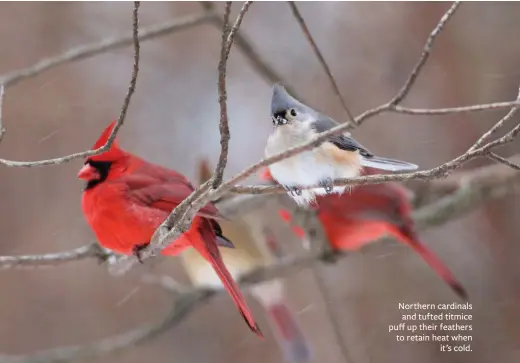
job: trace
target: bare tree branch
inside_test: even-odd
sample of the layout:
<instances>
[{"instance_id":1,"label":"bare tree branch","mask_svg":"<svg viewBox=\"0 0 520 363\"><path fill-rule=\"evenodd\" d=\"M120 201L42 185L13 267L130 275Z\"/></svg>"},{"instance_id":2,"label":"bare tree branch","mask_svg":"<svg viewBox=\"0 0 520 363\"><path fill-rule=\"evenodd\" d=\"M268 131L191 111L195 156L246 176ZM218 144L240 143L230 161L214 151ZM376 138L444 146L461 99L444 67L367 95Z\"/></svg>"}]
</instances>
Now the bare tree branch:
<instances>
[{"instance_id":1,"label":"bare tree branch","mask_svg":"<svg viewBox=\"0 0 520 363\"><path fill-rule=\"evenodd\" d=\"M187 316L192 310L209 301L218 292L199 289L195 289L183 293L170 312L160 322L131 330L125 333L83 345L60 347L39 352L24 356L18 356L0 355L0 363L61 363L70 362L82 359L93 359L112 354L148 341L154 337L175 326ZM520 193L520 174L502 165L493 165L481 169L469 174L467 180L458 191L414 213L414 219L418 229L424 229L440 225L461 216L487 200L504 196L513 193ZM329 257L328 253L317 249L297 255L284 257L277 263L273 265L259 268L241 277L239 281L241 286L245 286L288 275L292 272L312 266ZM351 254L337 252L336 257L341 259ZM497 172L490 175L490 168Z\"/></svg>"},{"instance_id":2,"label":"bare tree branch","mask_svg":"<svg viewBox=\"0 0 520 363\"><path fill-rule=\"evenodd\" d=\"M430 226L444 223L449 219L477 206L489 199L501 197L507 194L520 193L520 174L514 170L499 164L493 164L468 171L458 172L443 180L433 180L428 184L428 189L439 190L441 194L448 198L441 202L436 199L416 213L418 221L427 221L419 223ZM56 253L38 255L16 256L0 256L0 269L33 267L58 266L67 262L88 258L99 258L102 262L111 255L100 248L98 244L94 243L73 250ZM280 198L285 198L284 194L274 195L237 195L226 198L217 203L219 210L227 217L232 219L241 214L247 213L260 207L274 198L281 202ZM452 211L432 213L432 206L438 205L439 210L443 204L446 209L446 204L452 205ZM469 197L465 194L482 195L476 199L472 199L471 202L460 206L455 205ZM511 158L514 164L520 163L520 154ZM433 216L442 215L442 220ZM429 210L429 217L423 215Z\"/></svg>"},{"instance_id":3,"label":"bare tree branch","mask_svg":"<svg viewBox=\"0 0 520 363\"><path fill-rule=\"evenodd\" d=\"M317 146L331 136L345 132L349 124L338 126L309 143L298 146L251 166L222 184L222 175L212 190L209 181L198 188L176 208L156 231L149 248L143 251L143 258L151 256L187 229L195 213L206 204L230 191L236 192L263 193L277 191L277 187L255 186L235 186L235 184L263 167ZM55 348L26 356L12 356L0 355L0 363L37 363L66 362L78 359L95 358L144 342L178 323L195 307L209 300L216 292L200 290L193 290L182 294L172 311L159 323L135 329L117 336L84 345ZM414 215L417 224L422 228L437 225L468 211L482 201L520 191L519 182L520 174L508 168L511 174L505 179L486 179L480 182L463 183L455 192L417 211ZM390 102L361 114L354 121L359 123L383 112L436 115L487 110L520 106L520 101L438 109L419 109L403 107L398 105L407 95L428 58L435 38L458 7L458 1L450 8L430 35L420 59L402 88ZM504 136L494 141L483 144L492 132L461 156L430 170L398 175L376 175L340 181L339 183L358 184L375 183L393 180L424 179L443 177L467 161L477 157L493 155L491 150L510 142L520 133L520 123ZM61 163L79 157L101 153L109 148L119 128L123 123L130 100L135 88L139 65L138 1L134 4L132 40L135 48L132 78L117 124L108 142L100 149L70 155L62 158L32 162L14 162L0 159L0 163L10 166L35 166ZM312 251L301 255L284 258L278 264L256 270L239 280L242 285L253 284L287 274L295 269L307 267L328 256L324 251ZM96 256L88 245L78 249L62 253L38 256L0 256L0 266L53 264ZM87 51L78 55L70 54L47 63L38 63L32 70L0 78L0 84L12 85L21 80L63 63L85 58L125 44L130 41L126 40L121 43L107 48ZM223 100L225 106L225 62L230 51L234 36L231 29L226 39L229 43L229 48L223 47L224 58L223 87ZM212 19L216 24L218 17L214 14L203 14L197 23ZM235 24L237 33L243 15L247 10L249 1L244 7ZM269 77L273 76L258 59L250 61L263 69ZM226 111L226 123L220 131L224 141L228 115ZM492 128L499 129L507 120L502 119ZM252 56L244 42L244 52ZM227 31L224 20L223 40ZM336 91L341 99L339 91L334 83ZM328 75L333 79L329 69ZM223 147L222 153L227 154Z\"/></svg>"},{"instance_id":4,"label":"bare tree branch","mask_svg":"<svg viewBox=\"0 0 520 363\"><path fill-rule=\"evenodd\" d=\"M0 355L0 363L62 363L80 360L93 359L99 358L103 356L116 353L123 350L146 342L159 335L177 324L195 307L202 304L216 293L209 291L196 290L186 294L179 298L169 313L157 323L146 325L112 337L82 345L66 346L45 350L26 356Z\"/></svg>"},{"instance_id":5,"label":"bare tree branch","mask_svg":"<svg viewBox=\"0 0 520 363\"><path fill-rule=\"evenodd\" d=\"M241 25L243 18L248 10L253 1L246 1L243 6L239 13L233 26L230 30L227 37L226 42L226 61L228 57L232 46L238 31Z\"/></svg>"},{"instance_id":6,"label":"bare tree branch","mask_svg":"<svg viewBox=\"0 0 520 363\"><path fill-rule=\"evenodd\" d=\"M520 166L498 155L492 152L491 152L486 156L489 158L493 160L508 166L516 170L519 170L520 172Z\"/></svg>"},{"instance_id":7,"label":"bare tree branch","mask_svg":"<svg viewBox=\"0 0 520 363\"><path fill-rule=\"evenodd\" d=\"M428 59L432 49L434 42L436 38L440 33L443 29L446 24L451 18L458 8L460 4L460 1L455 1L451 6L445 13L437 25L430 34L423 49L423 51L419 60L413 69L404 85L390 102L391 105L397 105L402 102L407 95L408 94Z\"/></svg>"},{"instance_id":8,"label":"bare tree branch","mask_svg":"<svg viewBox=\"0 0 520 363\"><path fill-rule=\"evenodd\" d=\"M336 313L334 307L332 303L332 299L327 288L326 282L322 275L322 273L319 269L319 266L311 266L312 270L316 283L319 292L322 296L326 314L330 325L336 338L337 343L342 357L345 363L354 362L348 348L346 340L342 333L341 324L339 317Z\"/></svg>"},{"instance_id":9,"label":"bare tree branch","mask_svg":"<svg viewBox=\"0 0 520 363\"><path fill-rule=\"evenodd\" d=\"M174 210L167 219L158 229L153 239L158 238L158 244L152 243L141 252L141 260L156 254L161 249L167 246L168 242L179 237L181 233L185 232L191 223L191 220L197 211L209 202L218 198L227 192L257 194L279 192L285 192L281 186L235 186L235 183L244 179L266 166L306 150L312 149L333 135L340 133L346 128L347 124L342 124L324 133L312 140L265 159L249 167L220 185L217 189L211 189L204 192L196 191L201 194L198 199L191 195ZM354 185L371 184L392 181L403 181L415 179L429 180L435 178L444 177L468 161L476 157L485 156L492 149L510 142L514 140L520 130L520 124L511 131L501 138L487 144L480 148L464 154L452 160L432 169L410 173L383 175L372 175L335 181L333 185ZM379 113L390 105L383 105L365 112L357 118L361 120ZM510 107L516 105L518 101L502 103L502 107ZM120 271L127 271L137 260L133 261ZM126 263L133 258L128 257L121 260ZM476 110L488 109L485 107L480 107ZM313 186L312 189L320 186Z\"/></svg>"},{"instance_id":10,"label":"bare tree branch","mask_svg":"<svg viewBox=\"0 0 520 363\"><path fill-rule=\"evenodd\" d=\"M165 247L168 243L177 238L188 229L195 214L208 203L216 199L227 191L220 183L216 183L219 187L215 189L211 189L208 187L223 176L216 177L200 186L189 196L175 208L161 225L157 229L152 238L150 243L141 251L139 256L141 261L156 254ZM227 60L234 37L238 30L244 16L252 2L245 3L237 17L234 26L228 33L226 24L223 29L221 60L219 64L219 98L221 109L221 155L216 172L223 173L227 159L227 149L229 138L229 129L227 123L227 112L225 83L226 65ZM137 261L136 256L120 258L120 268L112 270L115 274L119 274L123 273L133 266ZM226 8L224 23L227 24L231 5L227 3Z\"/></svg>"},{"instance_id":11,"label":"bare tree branch","mask_svg":"<svg viewBox=\"0 0 520 363\"><path fill-rule=\"evenodd\" d=\"M226 72L227 62L233 42L244 16L252 2L253 1L246 1L238 15L233 27L229 30L229 19L232 1L228 1L226 4L222 34L221 54L218 69L218 88L219 94L220 116L219 130L221 137L220 143L221 145L221 150L218 163L215 170L212 187L215 189L222 183L223 176L227 163L230 135L227 108Z\"/></svg>"},{"instance_id":12,"label":"bare tree branch","mask_svg":"<svg viewBox=\"0 0 520 363\"><path fill-rule=\"evenodd\" d=\"M96 243L92 243L69 251L64 251L56 253L43 254L39 255L4 256L0 256L0 269L23 268L28 268L30 269L48 267L55 267L70 262L88 258L94 258L103 261L110 255Z\"/></svg>"},{"instance_id":13,"label":"bare tree branch","mask_svg":"<svg viewBox=\"0 0 520 363\"><path fill-rule=\"evenodd\" d=\"M514 106L507 114L488 131L481 136L469 150L470 151L472 151L481 146L491 135L495 133L507 123L516 113L518 109L518 106ZM520 87L518 87L517 101L520 101Z\"/></svg>"},{"instance_id":14,"label":"bare tree branch","mask_svg":"<svg viewBox=\"0 0 520 363\"><path fill-rule=\"evenodd\" d=\"M140 49L138 29L138 9L140 5L139 1L134 2L132 33L133 33L134 57L134 62L132 74L129 87L122 106L117 122L110 135L106 143L101 147L95 150L91 150L72 154L58 158L27 162L13 161L2 159L0 159L0 164L12 167L32 167L48 165L55 165L64 163L74 159L96 155L109 150L116 137L119 128L123 125L132 96L135 90L139 68L139 61Z\"/></svg>"},{"instance_id":15,"label":"bare tree branch","mask_svg":"<svg viewBox=\"0 0 520 363\"><path fill-rule=\"evenodd\" d=\"M197 190L200 196L196 198L193 194L189 198L189 203L182 203L174 210L163 224L159 227L154 236L160 242L151 244L142 252L141 259L152 256L159 250L163 248L172 240L188 229L195 212L208 203L220 197L228 191L255 194L277 192L283 192L281 187L275 186L234 186L237 182L246 178L266 166L318 146L332 136L342 133L347 129L348 124L343 124L321 134L313 140L292 148L252 165L222 184L216 189L207 190L203 192ZM475 150L466 153L448 162L429 170L412 173L392 175L373 175L336 181L334 185L379 183L389 181L403 181L413 179L419 179L428 180L433 178L444 177L467 161L476 157L485 156L491 149L512 141L520 131L520 124L503 137ZM514 101L444 109L427 109L426 114L439 114L459 112L479 111L520 105L520 101ZM357 124L369 118L386 111L420 113L426 110L405 108L388 103L364 112L356 118Z\"/></svg>"},{"instance_id":16,"label":"bare tree branch","mask_svg":"<svg viewBox=\"0 0 520 363\"><path fill-rule=\"evenodd\" d=\"M413 216L418 228L421 229L438 226L455 219L469 212L479 205L488 200L500 198L515 193L520 193L520 173L510 169L505 170L506 167L502 165L491 165L486 172L477 173L467 179L458 190L414 212Z\"/></svg>"},{"instance_id":17,"label":"bare tree branch","mask_svg":"<svg viewBox=\"0 0 520 363\"><path fill-rule=\"evenodd\" d=\"M31 66L0 76L0 83L7 87L13 86L23 80L39 75L44 72L64 64L86 59L98 55L120 48L134 44L134 32L125 35L109 37L100 41L75 47L57 55L43 59ZM208 22L214 19L217 15L212 11L208 11L203 13L194 15L189 15L171 20L163 23L142 28L139 32L139 41L145 41L169 34Z\"/></svg>"},{"instance_id":18,"label":"bare tree branch","mask_svg":"<svg viewBox=\"0 0 520 363\"><path fill-rule=\"evenodd\" d=\"M305 35L315 54L327 75L333 87L336 94L340 100L342 106L348 117L347 122L354 126L355 122L353 115L350 111L345 101L333 76L331 71L320 50L313 38L307 26L305 21L300 12L295 2L289 0L288 2L291 8L293 14L301 29Z\"/></svg>"},{"instance_id":19,"label":"bare tree branch","mask_svg":"<svg viewBox=\"0 0 520 363\"><path fill-rule=\"evenodd\" d=\"M304 100L303 96L298 94L296 90L278 73L270 66L254 48L251 41L247 39L243 33L237 33L235 39L235 43L252 66L254 70L270 84L279 83L283 84L289 93L303 102ZM215 4L211 1L200 1L201 6L208 11L215 12ZM211 22L220 29L223 27L224 23L222 17L216 16L211 18Z\"/></svg>"},{"instance_id":20,"label":"bare tree branch","mask_svg":"<svg viewBox=\"0 0 520 363\"><path fill-rule=\"evenodd\" d=\"M393 112L406 114L413 115L442 115L460 113L464 113L482 111L487 111L491 110L515 107L520 107L520 101L515 100L515 101L498 102L486 104L480 104L476 105L455 107L445 108L433 108L425 109L415 108L411 108L399 106L389 106L387 110Z\"/></svg>"},{"instance_id":21,"label":"bare tree branch","mask_svg":"<svg viewBox=\"0 0 520 363\"><path fill-rule=\"evenodd\" d=\"M220 58L218 66L218 86L220 113L220 121L219 126L221 150L213 178L212 187L215 189L221 184L227 161L230 136L227 107L226 72L227 60L228 59L227 46L228 35L230 35L229 20L232 2L228 1L226 2L222 32L221 49Z\"/></svg>"}]
</instances>

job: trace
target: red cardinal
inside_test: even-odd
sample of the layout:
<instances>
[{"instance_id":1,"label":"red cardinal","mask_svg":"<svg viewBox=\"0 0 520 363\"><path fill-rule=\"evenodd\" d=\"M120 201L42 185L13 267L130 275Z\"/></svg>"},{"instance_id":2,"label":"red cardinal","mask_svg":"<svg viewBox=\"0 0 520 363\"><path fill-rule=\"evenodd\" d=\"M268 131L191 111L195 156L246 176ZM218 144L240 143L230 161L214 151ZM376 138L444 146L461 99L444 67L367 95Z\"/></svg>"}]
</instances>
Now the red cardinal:
<instances>
[{"instance_id":1,"label":"red cardinal","mask_svg":"<svg viewBox=\"0 0 520 363\"><path fill-rule=\"evenodd\" d=\"M82 199L82 208L88 223L94 231L100 244L105 247L122 254L136 254L139 259L139 251L149 244L153 233L175 207L187 197L194 189L186 177L174 171L148 162L121 149L116 140L107 152L87 158L77 177L87 182ZM189 247L194 247L211 265L234 301L251 330L261 337L263 336L255 320L238 287L223 262L217 244L232 248L232 243L223 236L221 228L215 219L220 216L214 204L208 204L197 213L189 230L162 251L162 255L176 255ZM94 150L105 144L115 125L115 120L104 131L93 147Z\"/></svg>"},{"instance_id":2,"label":"red cardinal","mask_svg":"<svg viewBox=\"0 0 520 363\"><path fill-rule=\"evenodd\" d=\"M412 208L408 198L409 191L404 187L395 183L385 183L381 184L370 184L354 187L352 191L341 194L319 196L316 201L316 207L319 219L326 235L333 249L346 251L355 250L384 236L389 236L402 243L406 244L419 254L431 267L461 298L466 299L467 295L465 290L442 261L420 241L414 229L413 221L410 216ZM291 214L285 210L280 210L280 216L287 222L291 222ZM292 231L301 238L306 234L299 226L294 226ZM274 181L267 169L261 177L265 180ZM368 174L373 174L369 170Z\"/></svg>"}]
</instances>

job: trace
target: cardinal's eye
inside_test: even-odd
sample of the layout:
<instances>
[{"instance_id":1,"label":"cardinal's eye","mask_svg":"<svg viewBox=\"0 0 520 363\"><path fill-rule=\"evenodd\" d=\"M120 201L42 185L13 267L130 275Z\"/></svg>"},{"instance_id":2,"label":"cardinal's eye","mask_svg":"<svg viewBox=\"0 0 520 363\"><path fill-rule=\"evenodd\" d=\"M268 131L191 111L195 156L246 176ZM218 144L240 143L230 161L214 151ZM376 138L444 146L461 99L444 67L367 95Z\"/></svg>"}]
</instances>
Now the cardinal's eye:
<instances>
[{"instance_id":1,"label":"cardinal's eye","mask_svg":"<svg viewBox=\"0 0 520 363\"><path fill-rule=\"evenodd\" d=\"M290 108L290 112L289 110L291 116L295 117L297 114L296 110L293 108L291 110Z\"/></svg>"}]
</instances>

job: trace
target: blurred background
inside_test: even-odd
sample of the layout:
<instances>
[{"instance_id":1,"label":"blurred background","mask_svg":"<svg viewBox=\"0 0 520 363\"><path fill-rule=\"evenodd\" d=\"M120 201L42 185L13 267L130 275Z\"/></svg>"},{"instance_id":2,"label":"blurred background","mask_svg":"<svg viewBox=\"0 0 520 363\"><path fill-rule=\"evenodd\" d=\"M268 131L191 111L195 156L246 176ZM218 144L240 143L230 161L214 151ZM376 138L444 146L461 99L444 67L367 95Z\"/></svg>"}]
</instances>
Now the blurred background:
<instances>
[{"instance_id":1,"label":"blurred background","mask_svg":"<svg viewBox=\"0 0 520 363\"><path fill-rule=\"evenodd\" d=\"M321 266L352 362L461 362L518 361L520 357L520 335L519 198L511 197L490 202L462 218L421 234L425 242L441 257L467 288L473 305L473 353L442 353L435 343L397 343L387 327L400 321L397 302L452 302L458 299L409 248L379 248L341 260L335 266ZM128 299L124 299L140 283L139 270L118 279L91 259L54 268L34 271L8 270L0 272L0 353L27 354L42 349L97 340L161 318L171 306L172 297L158 286L144 285ZM119 138L123 147L151 161L176 169L194 179L196 162L204 157L215 164L220 150L218 126L217 68L221 37L219 29L210 23L141 43L141 64L136 91ZM6 134L0 146L1 158L24 160L51 158L90 148L104 127L118 115L127 88L133 60L131 46L54 69L7 89L3 113ZM449 5L445 3L403 3L308 2L298 4L352 111L355 115L389 100L401 86L420 55L425 40ZM520 78L520 4L492 3L464 3L439 37L424 71L404 104L415 107L446 107L515 99ZM0 236L0 255L47 253L83 246L95 239L82 216L80 201L83 184L75 177L83 161L76 160L69 163L41 168L0 168ZM0 6L0 75L26 67L45 57L55 55L73 47L131 31L131 2L24 3L2 2ZM221 294L175 327L151 341L99 362L283 362L283 357L271 335L259 304L247 297L266 336L264 343L250 333L227 295ZM462 153L507 111L430 117L387 114L372 119L354 132L356 138L376 153L417 163L423 168L436 166ZM345 119L340 103L286 3L253 3L239 31L249 38L259 53L314 107L341 121ZM227 177L261 158L271 124L269 116L271 85L255 72L237 46L233 48L228 64L228 108L231 132L230 152ZM286 280L292 307L315 350L315 362L343 362L313 276L306 270L293 272ZM141 3L140 27L203 10L199 3ZM155 268L185 283L186 278L178 259L172 258ZM298 242L286 232L277 235L288 248L298 247ZM501 155L510 156L519 142L501 151ZM468 168L488 163L472 162ZM233 16L242 5L234 4Z\"/></svg>"}]
</instances>

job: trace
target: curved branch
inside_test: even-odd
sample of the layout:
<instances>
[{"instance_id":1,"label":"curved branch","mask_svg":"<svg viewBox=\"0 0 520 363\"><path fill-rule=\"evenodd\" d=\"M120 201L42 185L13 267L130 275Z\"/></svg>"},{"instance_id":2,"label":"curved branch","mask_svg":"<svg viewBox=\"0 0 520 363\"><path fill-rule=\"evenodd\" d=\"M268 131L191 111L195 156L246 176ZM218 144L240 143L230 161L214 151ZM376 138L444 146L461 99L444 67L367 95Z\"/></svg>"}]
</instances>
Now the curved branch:
<instances>
[{"instance_id":1,"label":"curved branch","mask_svg":"<svg viewBox=\"0 0 520 363\"><path fill-rule=\"evenodd\" d=\"M107 52L134 44L134 33L133 32L120 36L115 36L106 38L100 41L75 47L57 55L42 59L31 66L11 72L0 77L0 83L7 87L13 86L19 82L38 75L46 71L57 67L61 65L90 58ZM212 20L218 15L213 11L206 11L200 14L183 16L160 24L143 27L139 32L139 40L144 41L202 24Z\"/></svg>"},{"instance_id":2,"label":"curved branch","mask_svg":"<svg viewBox=\"0 0 520 363\"><path fill-rule=\"evenodd\" d=\"M87 358L92 359L112 354L145 342L178 324L194 309L207 302L219 292L200 289L196 289L182 293L172 309L160 322L131 330L125 333L87 344L55 348L24 356L18 356L0 355L0 363L65 363ZM413 216L416 224L420 230L437 226L455 218L459 217L473 209L477 205L493 198L502 197L511 193L520 193L520 173L516 173L502 164L484 168L465 180L459 190L433 204L416 211ZM300 254L281 258L278 263L270 266L259 268L243 276L239 280L240 286L246 286L268 280L285 276L291 273L314 265L330 257L329 252L314 250ZM336 253L334 257L343 258L355 252L348 253ZM497 178L495 173L490 173L493 169L501 176ZM395 243L385 239L385 243Z\"/></svg>"},{"instance_id":3,"label":"curved branch","mask_svg":"<svg viewBox=\"0 0 520 363\"><path fill-rule=\"evenodd\" d=\"M293 1L288 1L290 6L293 14L295 18L307 39L310 45L328 77L331 84L337 96L340 100L342 106L344 110L348 117L347 122L352 124L351 126L355 125L354 117L348 107L344 98L341 93L332 73L319 48L311 34L302 15L301 14L295 2Z\"/></svg>"},{"instance_id":4,"label":"curved branch","mask_svg":"<svg viewBox=\"0 0 520 363\"><path fill-rule=\"evenodd\" d=\"M102 249L97 243L93 243L72 250L55 253L42 254L38 255L5 256L0 256L0 269L23 268L34 268L53 267L70 262L88 258L95 258L101 261L105 261L111 254Z\"/></svg>"},{"instance_id":5,"label":"curved branch","mask_svg":"<svg viewBox=\"0 0 520 363\"><path fill-rule=\"evenodd\" d=\"M498 162L508 166L518 171L520 171L520 166L492 152L491 152L486 156L491 159Z\"/></svg>"},{"instance_id":6,"label":"curved branch","mask_svg":"<svg viewBox=\"0 0 520 363\"><path fill-rule=\"evenodd\" d=\"M451 18L458 8L461 3L460 1L455 1L442 17L435 28L432 31L429 36L423 49L423 51L419 60L411 72L408 78L403 86L396 95L389 103L393 105L397 105L402 102L409 92L427 61L431 52L434 42L446 24Z\"/></svg>"},{"instance_id":7,"label":"curved branch","mask_svg":"<svg viewBox=\"0 0 520 363\"><path fill-rule=\"evenodd\" d=\"M4 87L11 86L18 82L27 78L35 76L47 70L63 64L91 57L118 48L132 44L134 45L134 63L132 77L128 91L124 101L118 121L105 145L95 150L89 150L72 154L62 157L52 159L36 161L16 161L0 159L0 164L10 167L37 167L47 165L55 165L64 163L78 158L82 158L99 154L108 150L111 146L118 132L124 121L130 100L134 91L138 72L139 60L139 39L147 40L179 30L185 29L189 27L201 24L214 18L216 14L212 12L205 12L205 13L193 16L193 15L188 16L161 24L148 27L139 32L138 28L137 19L134 19L132 34L118 37L108 38L102 41L85 45L71 49L59 55L41 60L31 67L25 68L0 77L0 82Z\"/></svg>"},{"instance_id":8,"label":"curved branch","mask_svg":"<svg viewBox=\"0 0 520 363\"><path fill-rule=\"evenodd\" d=\"M224 19L224 24L222 32L222 39L220 59L218 67L218 85L220 112L220 118L219 129L221 138L220 140L221 150L212 185L215 190L222 182L223 176L227 163L230 135L227 108L226 72L228 58L236 35L241 24L243 18L249 7L253 1L246 1L238 15L233 27L230 30L228 24L231 7L231 1L226 3Z\"/></svg>"},{"instance_id":9,"label":"curved branch","mask_svg":"<svg viewBox=\"0 0 520 363\"><path fill-rule=\"evenodd\" d=\"M94 359L121 351L126 349L146 342L167 330L178 323L195 307L207 301L214 293L210 291L197 290L183 295L175 304L169 313L158 323L146 325L112 337L82 345L66 346L45 350L26 356L4 355L0 355L0 363L62 363L88 359Z\"/></svg>"}]
</instances>

